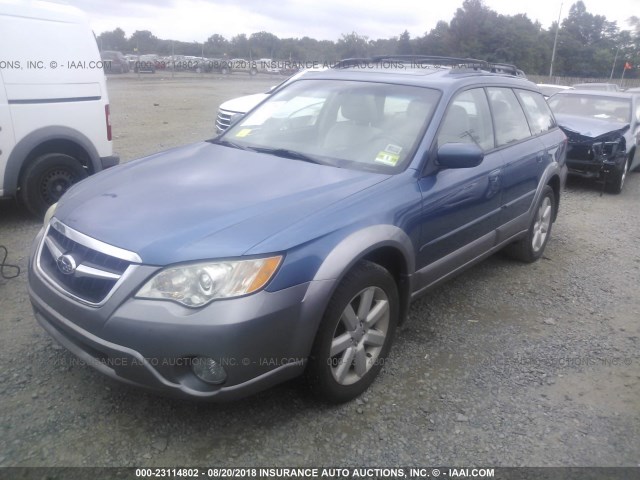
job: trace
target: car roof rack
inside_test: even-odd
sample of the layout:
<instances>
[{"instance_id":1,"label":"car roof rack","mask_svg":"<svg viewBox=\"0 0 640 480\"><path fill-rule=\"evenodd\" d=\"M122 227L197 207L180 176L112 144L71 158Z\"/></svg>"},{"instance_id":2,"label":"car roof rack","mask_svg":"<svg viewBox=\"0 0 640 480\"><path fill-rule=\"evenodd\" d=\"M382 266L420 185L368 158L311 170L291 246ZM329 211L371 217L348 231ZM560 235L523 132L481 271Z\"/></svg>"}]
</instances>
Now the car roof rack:
<instances>
[{"instance_id":1,"label":"car roof rack","mask_svg":"<svg viewBox=\"0 0 640 480\"><path fill-rule=\"evenodd\" d=\"M524 72L513 65L504 63L495 63L477 59L469 58L441 56L419 55L380 55L367 58L352 58L344 59L335 64L332 68L346 68L374 63L389 62L393 61L406 63L409 62L419 65L432 65L436 67L456 67L456 73L461 73L471 71L482 71L500 74L506 74L525 77Z\"/></svg>"}]
</instances>

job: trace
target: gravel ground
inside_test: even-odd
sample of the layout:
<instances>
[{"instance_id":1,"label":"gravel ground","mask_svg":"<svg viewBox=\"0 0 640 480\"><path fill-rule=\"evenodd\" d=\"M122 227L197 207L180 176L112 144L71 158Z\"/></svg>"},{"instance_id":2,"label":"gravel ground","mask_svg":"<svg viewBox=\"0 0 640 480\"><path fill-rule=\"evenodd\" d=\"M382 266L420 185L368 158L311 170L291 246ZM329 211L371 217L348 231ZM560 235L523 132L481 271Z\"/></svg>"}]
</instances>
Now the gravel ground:
<instances>
[{"instance_id":1,"label":"gravel ground","mask_svg":"<svg viewBox=\"0 0 640 480\"><path fill-rule=\"evenodd\" d=\"M640 284L640 174L631 174L623 194L600 196L598 186L586 181L569 182L545 257L533 265L522 265L496 255L427 295L412 306L409 319L399 331L388 363L379 378L364 397L343 406L327 406L310 397L295 381L232 404L206 404L166 399L121 385L76 362L73 356L53 342L34 320L25 289L28 246L40 226L11 201L0 202L0 244L9 247L9 263L17 263L24 270L17 279L0 281L0 466L190 466L360 466L364 465L633 466L640 465L640 302L637 289ZM160 74L138 78L133 75L109 78L116 152L125 160L212 136L217 105L233 96L264 91L280 79L249 76L173 78Z\"/></svg>"}]
</instances>

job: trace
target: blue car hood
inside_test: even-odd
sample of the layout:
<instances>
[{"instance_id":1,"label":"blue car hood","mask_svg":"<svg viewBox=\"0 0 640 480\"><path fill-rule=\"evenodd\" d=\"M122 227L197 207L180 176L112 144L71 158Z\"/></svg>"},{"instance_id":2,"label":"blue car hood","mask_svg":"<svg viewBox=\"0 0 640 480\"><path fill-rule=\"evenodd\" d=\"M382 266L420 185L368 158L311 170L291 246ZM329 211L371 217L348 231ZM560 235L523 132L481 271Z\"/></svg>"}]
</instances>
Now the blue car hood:
<instances>
[{"instance_id":1,"label":"blue car hood","mask_svg":"<svg viewBox=\"0 0 640 480\"><path fill-rule=\"evenodd\" d=\"M54 216L74 229L109 244L138 253L145 264L159 265L186 261L240 256L252 247L287 227L320 211L330 205L388 178L384 175L325 166L221 146L203 142L175 149L104 171L77 184L64 195Z\"/></svg>"}]
</instances>

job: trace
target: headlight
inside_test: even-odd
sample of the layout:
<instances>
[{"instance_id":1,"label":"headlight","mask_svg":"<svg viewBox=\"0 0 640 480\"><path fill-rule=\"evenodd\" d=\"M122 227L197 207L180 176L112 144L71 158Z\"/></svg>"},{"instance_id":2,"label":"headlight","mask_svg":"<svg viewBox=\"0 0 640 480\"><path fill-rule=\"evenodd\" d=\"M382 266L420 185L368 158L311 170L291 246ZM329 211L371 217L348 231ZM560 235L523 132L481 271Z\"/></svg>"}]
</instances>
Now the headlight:
<instances>
[{"instance_id":1,"label":"headlight","mask_svg":"<svg viewBox=\"0 0 640 480\"><path fill-rule=\"evenodd\" d=\"M46 227L51 219L54 215L57 207L57 203L53 203L47 210L44 217L44 221L43 223L45 227Z\"/></svg>"},{"instance_id":2,"label":"headlight","mask_svg":"<svg viewBox=\"0 0 640 480\"><path fill-rule=\"evenodd\" d=\"M268 257L270 258L233 261L209 262L168 268L158 273L141 288L135 296L139 298L172 300L189 307L201 307L216 299L230 298L250 294L262 288L270 280L280 264L282 256Z\"/></svg>"}]
</instances>

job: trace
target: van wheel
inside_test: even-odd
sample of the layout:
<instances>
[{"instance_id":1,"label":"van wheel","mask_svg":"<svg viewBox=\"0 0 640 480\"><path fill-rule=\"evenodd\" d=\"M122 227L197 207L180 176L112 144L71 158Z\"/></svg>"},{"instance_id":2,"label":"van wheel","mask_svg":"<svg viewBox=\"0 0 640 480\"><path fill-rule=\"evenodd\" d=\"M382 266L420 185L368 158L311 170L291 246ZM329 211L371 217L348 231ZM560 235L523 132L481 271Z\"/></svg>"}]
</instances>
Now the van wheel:
<instances>
[{"instance_id":1,"label":"van wheel","mask_svg":"<svg viewBox=\"0 0 640 480\"><path fill-rule=\"evenodd\" d=\"M42 217L50 205L58 201L71 185L87 177L87 173L78 160L68 155L57 153L48 153L36 158L26 169L21 179L21 199L29 211L35 216Z\"/></svg>"},{"instance_id":2,"label":"van wheel","mask_svg":"<svg viewBox=\"0 0 640 480\"><path fill-rule=\"evenodd\" d=\"M531 263L539 259L542 255L549 239L553 222L553 216L555 208L555 195L551 187L547 185L544 188L541 196L535 208L534 214L527 234L523 239L508 245L505 249L505 253L512 258L528 263Z\"/></svg>"},{"instance_id":3,"label":"van wheel","mask_svg":"<svg viewBox=\"0 0 640 480\"><path fill-rule=\"evenodd\" d=\"M330 301L321 322L312 350L306 372L307 381L313 392L330 402L339 403L348 401L358 396L370 386L384 364L391 346L399 315L398 291L394 280L387 270L376 264L363 261L358 264L343 279Z\"/></svg>"}]
</instances>

